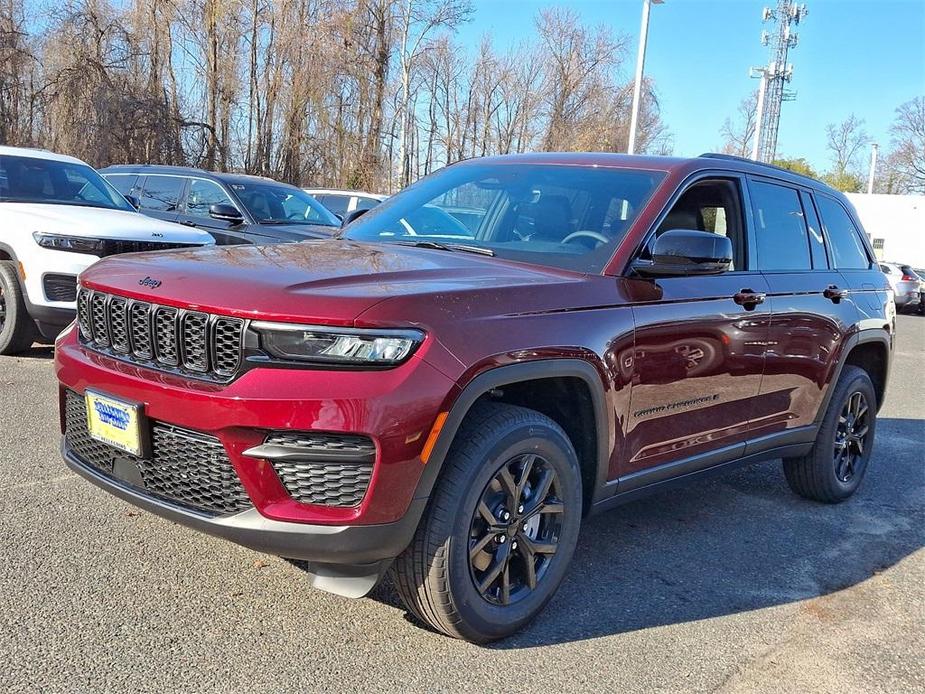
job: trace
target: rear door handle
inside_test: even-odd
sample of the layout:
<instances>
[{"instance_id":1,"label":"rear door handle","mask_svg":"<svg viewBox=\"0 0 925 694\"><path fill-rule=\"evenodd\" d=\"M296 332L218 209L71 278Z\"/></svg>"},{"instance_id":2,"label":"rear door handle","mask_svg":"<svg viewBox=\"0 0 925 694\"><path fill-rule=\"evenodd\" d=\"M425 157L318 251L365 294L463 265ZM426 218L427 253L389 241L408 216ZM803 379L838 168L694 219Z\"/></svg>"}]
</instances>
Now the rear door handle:
<instances>
[{"instance_id":1,"label":"rear door handle","mask_svg":"<svg viewBox=\"0 0 925 694\"><path fill-rule=\"evenodd\" d=\"M829 285L823 292L823 296L835 303L839 303L841 299L847 298L849 291L846 289L841 289L835 285Z\"/></svg>"},{"instance_id":2,"label":"rear door handle","mask_svg":"<svg viewBox=\"0 0 925 694\"><path fill-rule=\"evenodd\" d=\"M197 226L195 222L187 220L183 220L179 222L179 223L183 225L191 227L195 227Z\"/></svg>"},{"instance_id":3,"label":"rear door handle","mask_svg":"<svg viewBox=\"0 0 925 694\"><path fill-rule=\"evenodd\" d=\"M748 310L752 310L756 306L764 302L766 298L766 294L762 292L756 292L750 289L742 289L732 297L736 304L743 306Z\"/></svg>"}]
</instances>

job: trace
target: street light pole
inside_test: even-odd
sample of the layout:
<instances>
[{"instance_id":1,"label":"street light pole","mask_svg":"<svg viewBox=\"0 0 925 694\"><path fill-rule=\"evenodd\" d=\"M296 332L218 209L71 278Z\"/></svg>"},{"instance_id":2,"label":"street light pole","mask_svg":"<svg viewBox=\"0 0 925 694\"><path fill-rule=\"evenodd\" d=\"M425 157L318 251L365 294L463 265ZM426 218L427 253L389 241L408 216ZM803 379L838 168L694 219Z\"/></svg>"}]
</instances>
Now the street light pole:
<instances>
[{"instance_id":1,"label":"street light pole","mask_svg":"<svg viewBox=\"0 0 925 694\"><path fill-rule=\"evenodd\" d=\"M872 194L874 187L878 154L879 145L875 143L872 146L870 166L869 176L867 190L867 194Z\"/></svg>"},{"instance_id":2,"label":"street light pole","mask_svg":"<svg viewBox=\"0 0 925 694\"><path fill-rule=\"evenodd\" d=\"M652 4L662 4L663 0L643 0L643 4L641 24L633 97L627 154L635 154L636 139L641 93L647 40L650 6Z\"/></svg>"}]
</instances>

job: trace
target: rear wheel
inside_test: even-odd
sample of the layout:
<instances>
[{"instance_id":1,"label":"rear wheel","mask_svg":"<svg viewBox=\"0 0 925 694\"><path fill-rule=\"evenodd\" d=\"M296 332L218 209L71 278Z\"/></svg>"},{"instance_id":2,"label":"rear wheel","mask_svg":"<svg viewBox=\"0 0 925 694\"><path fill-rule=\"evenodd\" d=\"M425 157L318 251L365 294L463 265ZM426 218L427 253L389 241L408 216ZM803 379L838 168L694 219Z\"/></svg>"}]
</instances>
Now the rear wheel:
<instances>
[{"instance_id":1,"label":"rear wheel","mask_svg":"<svg viewBox=\"0 0 925 694\"><path fill-rule=\"evenodd\" d=\"M848 365L844 369L835 387L812 450L807 455L797 458L788 458L783 461L785 476L791 488L801 496L826 503L837 503L850 497L860 485L870 459L876 424L876 395L869 374L859 367Z\"/></svg>"},{"instance_id":2,"label":"rear wheel","mask_svg":"<svg viewBox=\"0 0 925 694\"><path fill-rule=\"evenodd\" d=\"M509 636L523 627L539 613L560 585L576 545L581 513L581 478L577 457L569 439L556 423L534 410L501 404L485 404L472 412L458 433L428 507L412 543L393 565L396 587L409 610L433 628L454 637L482 643Z\"/></svg>"},{"instance_id":3,"label":"rear wheel","mask_svg":"<svg viewBox=\"0 0 925 694\"><path fill-rule=\"evenodd\" d=\"M37 333L35 325L27 311L24 298L18 279L15 262L10 261L0 261L0 354L7 355L21 352L29 348L33 343Z\"/></svg>"}]
</instances>

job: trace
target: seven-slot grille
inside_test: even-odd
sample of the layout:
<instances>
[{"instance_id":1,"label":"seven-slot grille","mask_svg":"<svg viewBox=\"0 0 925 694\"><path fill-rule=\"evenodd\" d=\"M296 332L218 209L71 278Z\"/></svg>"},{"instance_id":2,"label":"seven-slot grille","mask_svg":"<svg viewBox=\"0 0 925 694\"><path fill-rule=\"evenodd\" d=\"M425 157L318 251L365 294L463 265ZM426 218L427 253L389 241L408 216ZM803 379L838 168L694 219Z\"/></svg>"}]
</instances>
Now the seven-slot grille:
<instances>
[{"instance_id":1,"label":"seven-slot grille","mask_svg":"<svg viewBox=\"0 0 925 694\"><path fill-rule=\"evenodd\" d=\"M117 459L125 461L137 468L144 487L136 487L143 493L209 515L222 515L240 512L252 507L252 503L235 472L221 442L215 437L169 425L158 421L151 421L151 458L141 458L124 452L90 437L87 427L85 399L73 391L67 391L65 402L65 436L67 447L82 463L110 477L114 476L114 464Z\"/></svg>"},{"instance_id":2,"label":"seven-slot grille","mask_svg":"<svg viewBox=\"0 0 925 694\"><path fill-rule=\"evenodd\" d=\"M92 349L158 369L216 381L228 381L234 376L242 362L244 320L144 302L81 288L77 296L79 329L83 343Z\"/></svg>"}]
</instances>

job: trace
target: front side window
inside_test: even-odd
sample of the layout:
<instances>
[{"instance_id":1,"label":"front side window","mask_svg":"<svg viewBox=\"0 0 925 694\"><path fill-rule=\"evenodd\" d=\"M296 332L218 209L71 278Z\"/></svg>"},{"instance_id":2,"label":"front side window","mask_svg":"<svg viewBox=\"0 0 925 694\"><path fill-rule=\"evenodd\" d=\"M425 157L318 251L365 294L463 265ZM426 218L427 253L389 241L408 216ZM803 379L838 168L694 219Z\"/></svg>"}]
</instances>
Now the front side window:
<instances>
[{"instance_id":1,"label":"front side window","mask_svg":"<svg viewBox=\"0 0 925 694\"><path fill-rule=\"evenodd\" d=\"M664 176L664 172L598 167L530 164L470 164L450 166L421 180L364 215L348 227L344 236L351 240L439 246L452 250L452 244L503 258L586 272L601 272L635 218Z\"/></svg>"},{"instance_id":2,"label":"front side window","mask_svg":"<svg viewBox=\"0 0 925 694\"><path fill-rule=\"evenodd\" d=\"M656 230L656 236L671 229L679 229L704 231L728 237L733 247L733 263L729 270L745 270L747 265L746 259L745 226L743 221L740 190L738 181L723 179L711 179L698 181L685 191L674 204Z\"/></svg>"},{"instance_id":3,"label":"front side window","mask_svg":"<svg viewBox=\"0 0 925 694\"><path fill-rule=\"evenodd\" d=\"M368 210L373 208L377 206L381 201L377 199L368 197L358 196L357 199L356 210Z\"/></svg>"},{"instance_id":4,"label":"front side window","mask_svg":"<svg viewBox=\"0 0 925 694\"><path fill-rule=\"evenodd\" d=\"M111 185L123 195L131 195L136 183L138 176L134 174L107 174L103 176Z\"/></svg>"},{"instance_id":5,"label":"front side window","mask_svg":"<svg viewBox=\"0 0 925 694\"><path fill-rule=\"evenodd\" d=\"M255 178L253 181L237 181L229 185L257 223L272 225L316 225L336 227L340 226L340 220L317 200L302 190L291 186Z\"/></svg>"},{"instance_id":6,"label":"front side window","mask_svg":"<svg viewBox=\"0 0 925 694\"><path fill-rule=\"evenodd\" d=\"M342 217L346 216L351 198L350 196L335 194L323 194L315 197L320 202L331 212Z\"/></svg>"},{"instance_id":7,"label":"front side window","mask_svg":"<svg viewBox=\"0 0 925 694\"><path fill-rule=\"evenodd\" d=\"M192 179L190 183L189 190L187 194L186 207L187 213L194 216L209 217L211 206L220 204L234 206L233 202L228 194L217 184L211 181L202 179Z\"/></svg>"},{"instance_id":8,"label":"front side window","mask_svg":"<svg viewBox=\"0 0 925 694\"><path fill-rule=\"evenodd\" d=\"M182 190L185 183L185 179L173 176L148 175L145 179L139 198L141 208L151 210L163 212L173 212L177 211Z\"/></svg>"},{"instance_id":9,"label":"front side window","mask_svg":"<svg viewBox=\"0 0 925 694\"><path fill-rule=\"evenodd\" d=\"M0 202L56 204L134 211L130 204L92 168L86 165L40 158L2 155L0 159Z\"/></svg>"},{"instance_id":10,"label":"front side window","mask_svg":"<svg viewBox=\"0 0 925 694\"><path fill-rule=\"evenodd\" d=\"M823 195L818 195L817 198L820 214L830 241L836 268L843 269L866 269L870 267L870 261L857 229L845 209L836 201Z\"/></svg>"},{"instance_id":11,"label":"front side window","mask_svg":"<svg viewBox=\"0 0 925 694\"><path fill-rule=\"evenodd\" d=\"M806 223L798 191L785 186L757 181L752 181L750 186L755 224L757 252L760 269L770 271L794 271L809 270L811 265Z\"/></svg>"}]
</instances>

